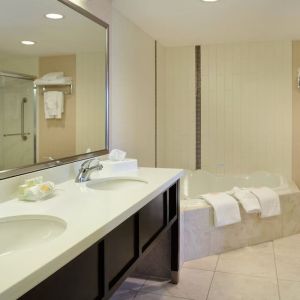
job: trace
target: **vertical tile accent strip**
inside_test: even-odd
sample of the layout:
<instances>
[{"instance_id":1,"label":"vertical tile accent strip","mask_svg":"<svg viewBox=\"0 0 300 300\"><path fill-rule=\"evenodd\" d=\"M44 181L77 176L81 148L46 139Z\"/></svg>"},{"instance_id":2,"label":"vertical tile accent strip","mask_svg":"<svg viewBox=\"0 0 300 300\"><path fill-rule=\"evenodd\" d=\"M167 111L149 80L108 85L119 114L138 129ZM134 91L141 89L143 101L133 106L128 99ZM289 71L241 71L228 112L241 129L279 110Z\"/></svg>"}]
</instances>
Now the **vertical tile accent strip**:
<instances>
[{"instance_id":1,"label":"vertical tile accent strip","mask_svg":"<svg viewBox=\"0 0 300 300\"><path fill-rule=\"evenodd\" d=\"M158 123L157 112L157 101L158 96L157 87L158 89L157 80L157 75L158 70L157 65L157 42L155 39L155 168L159 167L158 166L158 141L157 143L158 135L158 126L157 121Z\"/></svg>"},{"instance_id":2,"label":"vertical tile accent strip","mask_svg":"<svg viewBox=\"0 0 300 300\"><path fill-rule=\"evenodd\" d=\"M196 169L201 169L201 46L196 46L195 49L195 63L196 77L195 75L196 81L196 132Z\"/></svg>"}]
</instances>

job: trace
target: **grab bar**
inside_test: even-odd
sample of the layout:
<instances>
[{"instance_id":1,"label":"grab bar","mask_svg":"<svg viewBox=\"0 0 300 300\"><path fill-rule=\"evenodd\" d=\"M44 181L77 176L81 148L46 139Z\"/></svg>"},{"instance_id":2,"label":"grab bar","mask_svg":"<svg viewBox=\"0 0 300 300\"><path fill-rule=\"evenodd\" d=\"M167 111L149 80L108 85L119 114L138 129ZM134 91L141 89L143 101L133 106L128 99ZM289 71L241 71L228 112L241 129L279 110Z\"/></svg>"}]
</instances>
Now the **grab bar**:
<instances>
[{"instance_id":1,"label":"grab bar","mask_svg":"<svg viewBox=\"0 0 300 300\"><path fill-rule=\"evenodd\" d=\"M22 133L24 134L18 133L13 133L11 134L3 134L3 137L18 136L28 136L32 133Z\"/></svg>"},{"instance_id":2,"label":"grab bar","mask_svg":"<svg viewBox=\"0 0 300 300\"><path fill-rule=\"evenodd\" d=\"M24 129L25 117L25 103L27 103L27 99L25 96L22 100L21 105L21 137L25 142L27 139L27 135L26 137Z\"/></svg>"},{"instance_id":3,"label":"grab bar","mask_svg":"<svg viewBox=\"0 0 300 300\"><path fill-rule=\"evenodd\" d=\"M21 136L22 140L26 141L27 140L27 136L31 134L29 133L24 131L25 124L25 103L27 103L27 99L25 96L22 100L21 105L21 133L15 133L7 134L3 134L4 137L15 136Z\"/></svg>"}]
</instances>

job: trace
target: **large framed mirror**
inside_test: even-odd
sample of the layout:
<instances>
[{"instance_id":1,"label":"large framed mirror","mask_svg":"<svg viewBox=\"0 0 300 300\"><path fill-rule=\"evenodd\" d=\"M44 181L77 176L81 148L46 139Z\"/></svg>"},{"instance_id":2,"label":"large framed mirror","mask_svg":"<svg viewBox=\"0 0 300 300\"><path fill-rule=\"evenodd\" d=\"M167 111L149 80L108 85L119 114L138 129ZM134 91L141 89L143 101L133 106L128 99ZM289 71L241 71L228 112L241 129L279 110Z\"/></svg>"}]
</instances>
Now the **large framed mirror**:
<instances>
[{"instance_id":1,"label":"large framed mirror","mask_svg":"<svg viewBox=\"0 0 300 300\"><path fill-rule=\"evenodd\" d=\"M0 172L0 179L6 178L108 153L108 100L109 94L108 71L108 45L109 25L68 0L2 0L0 14Z\"/></svg>"}]
</instances>

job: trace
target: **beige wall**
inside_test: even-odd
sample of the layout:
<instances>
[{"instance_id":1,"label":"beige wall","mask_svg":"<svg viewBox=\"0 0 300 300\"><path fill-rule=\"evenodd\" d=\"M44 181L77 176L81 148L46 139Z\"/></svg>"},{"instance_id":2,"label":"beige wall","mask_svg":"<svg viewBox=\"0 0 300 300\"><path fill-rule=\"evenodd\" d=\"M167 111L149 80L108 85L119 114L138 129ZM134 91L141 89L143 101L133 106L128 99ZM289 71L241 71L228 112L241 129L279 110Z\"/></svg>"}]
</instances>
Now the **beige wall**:
<instances>
[{"instance_id":1,"label":"beige wall","mask_svg":"<svg viewBox=\"0 0 300 300\"><path fill-rule=\"evenodd\" d=\"M110 126L110 149L117 147L126 150L129 156L138 158L141 166L154 166L155 162L155 99L154 80L155 76L154 51L154 39L149 36L131 22L116 11L112 9L111 0L92 0L88 1L80 0L73 0L73 2L85 8L109 24L110 24Z\"/></svg>"},{"instance_id":2,"label":"beige wall","mask_svg":"<svg viewBox=\"0 0 300 300\"><path fill-rule=\"evenodd\" d=\"M292 53L291 42L272 42L268 43L255 43L202 46L202 164L204 169L216 173L246 173L259 170L264 170L279 173L291 177L292 129L292 110L291 69Z\"/></svg>"},{"instance_id":3,"label":"beige wall","mask_svg":"<svg viewBox=\"0 0 300 300\"><path fill-rule=\"evenodd\" d=\"M109 24L111 23L111 22L112 0L70 0L74 3L82 7L90 12L105 22Z\"/></svg>"},{"instance_id":4,"label":"beige wall","mask_svg":"<svg viewBox=\"0 0 300 300\"><path fill-rule=\"evenodd\" d=\"M76 154L85 153L89 149L92 151L96 151L100 149L105 149L105 137L106 115L106 108L105 63L105 53L97 52L92 53L78 53L76 56L76 75L77 79L76 90Z\"/></svg>"},{"instance_id":5,"label":"beige wall","mask_svg":"<svg viewBox=\"0 0 300 300\"><path fill-rule=\"evenodd\" d=\"M9 57L1 58L0 61L0 70L8 71L12 72L25 74L29 75L38 76L38 66L39 58L37 57L33 57L27 56L29 57L23 56L7 56Z\"/></svg>"},{"instance_id":6,"label":"beige wall","mask_svg":"<svg viewBox=\"0 0 300 300\"><path fill-rule=\"evenodd\" d=\"M137 157L141 166L154 166L155 162L155 49L154 40L133 24L117 12L113 11L112 20L111 77L112 75L110 104L111 112L111 148L121 148L128 152L129 157Z\"/></svg>"},{"instance_id":7,"label":"beige wall","mask_svg":"<svg viewBox=\"0 0 300 300\"><path fill-rule=\"evenodd\" d=\"M158 140L159 150L158 154L159 160L159 166L164 167L173 167L189 169L195 169L195 89L195 51L194 47L184 47L164 48L159 45L158 52L158 109L163 109L163 113L159 112L158 117Z\"/></svg>"},{"instance_id":8,"label":"beige wall","mask_svg":"<svg viewBox=\"0 0 300 300\"><path fill-rule=\"evenodd\" d=\"M293 41L293 64L292 75L293 97L293 179L300 188L300 90L297 86L298 69L300 68L300 41Z\"/></svg>"},{"instance_id":9,"label":"beige wall","mask_svg":"<svg viewBox=\"0 0 300 300\"><path fill-rule=\"evenodd\" d=\"M39 161L47 161L50 156L55 159L75 155L76 151L76 84L72 94L65 96L65 101L64 114L62 115L62 119L52 119L46 120L44 112L44 102L43 96L40 95L39 100L39 114L38 135ZM49 72L54 72L63 71L66 76L72 77L73 82L76 83L76 57L75 55L67 55L63 56L40 57L39 62L39 75L40 77Z\"/></svg>"},{"instance_id":10,"label":"beige wall","mask_svg":"<svg viewBox=\"0 0 300 300\"><path fill-rule=\"evenodd\" d=\"M166 142L166 122L165 118L166 112L166 48L158 42L157 45L157 167L164 167L166 164L165 160L166 158L165 148Z\"/></svg>"}]
</instances>

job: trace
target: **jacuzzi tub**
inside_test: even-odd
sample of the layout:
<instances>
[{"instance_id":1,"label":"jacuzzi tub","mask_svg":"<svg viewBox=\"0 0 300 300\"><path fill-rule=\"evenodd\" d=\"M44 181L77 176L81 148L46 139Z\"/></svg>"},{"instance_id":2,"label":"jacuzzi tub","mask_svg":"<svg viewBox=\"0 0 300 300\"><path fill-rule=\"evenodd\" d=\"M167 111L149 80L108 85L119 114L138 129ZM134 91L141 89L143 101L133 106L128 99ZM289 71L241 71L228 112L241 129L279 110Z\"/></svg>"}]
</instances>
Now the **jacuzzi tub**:
<instances>
[{"instance_id":1,"label":"jacuzzi tub","mask_svg":"<svg viewBox=\"0 0 300 300\"><path fill-rule=\"evenodd\" d=\"M219 176L203 171L199 170L197 171L186 171L186 175L181 182L181 229L183 233L181 238L182 256L182 261L186 261L196 259L210 255L218 254L235 249L274 240L289 235L300 233L300 226L298 226L300 213L300 192L296 185L282 176L262 171L253 173L248 175L232 176ZM219 228L215 228L213 224L213 210L206 202L198 197L204 193L223 192L228 191L235 187L260 187L264 186L272 188L279 194L282 210L281 216L263 219L256 214L246 214L240 206L242 222L237 224L226 226Z\"/></svg>"},{"instance_id":2,"label":"jacuzzi tub","mask_svg":"<svg viewBox=\"0 0 300 300\"><path fill-rule=\"evenodd\" d=\"M291 182L288 181L285 177L278 175L262 171L253 173L249 175L232 175L220 176L209 173L201 170L195 171L187 171L185 177L182 181L181 190L181 199L192 199L199 198L199 196L208 193L223 192L228 191L235 187L245 188L254 187L268 187L273 189L280 194L290 192L290 189L295 189L295 185Z\"/></svg>"}]
</instances>

